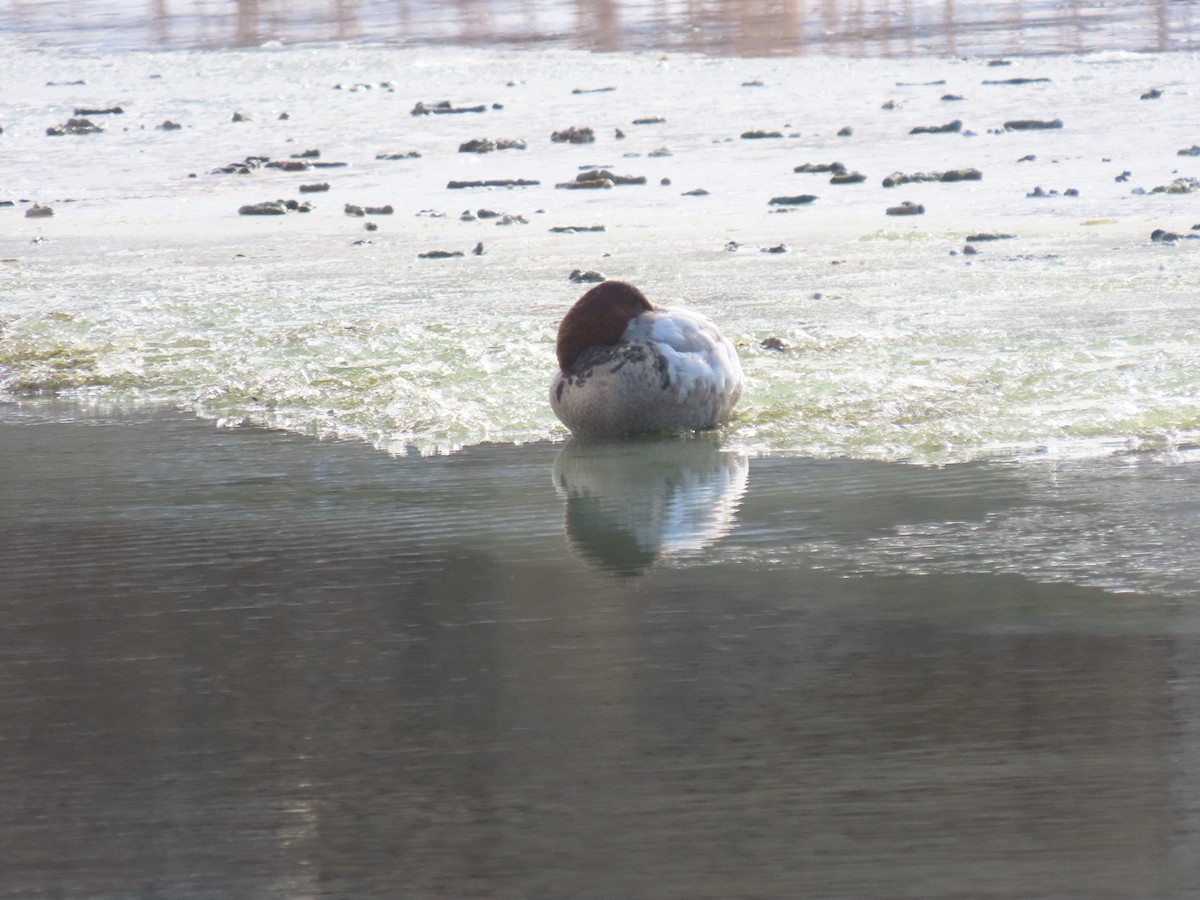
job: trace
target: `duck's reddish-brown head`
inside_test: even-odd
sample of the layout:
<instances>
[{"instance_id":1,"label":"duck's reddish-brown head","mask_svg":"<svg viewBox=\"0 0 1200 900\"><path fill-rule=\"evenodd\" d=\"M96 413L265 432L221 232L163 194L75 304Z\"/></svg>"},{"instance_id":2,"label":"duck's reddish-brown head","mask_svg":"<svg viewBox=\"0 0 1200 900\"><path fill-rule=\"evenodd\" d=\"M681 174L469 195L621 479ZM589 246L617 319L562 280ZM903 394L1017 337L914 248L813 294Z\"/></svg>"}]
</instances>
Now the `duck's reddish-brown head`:
<instances>
[{"instance_id":1,"label":"duck's reddish-brown head","mask_svg":"<svg viewBox=\"0 0 1200 900\"><path fill-rule=\"evenodd\" d=\"M556 352L560 369L566 371L587 347L600 344L612 344L620 339L631 319L654 308L637 287L623 281L605 281L588 290L563 317L557 333Z\"/></svg>"}]
</instances>

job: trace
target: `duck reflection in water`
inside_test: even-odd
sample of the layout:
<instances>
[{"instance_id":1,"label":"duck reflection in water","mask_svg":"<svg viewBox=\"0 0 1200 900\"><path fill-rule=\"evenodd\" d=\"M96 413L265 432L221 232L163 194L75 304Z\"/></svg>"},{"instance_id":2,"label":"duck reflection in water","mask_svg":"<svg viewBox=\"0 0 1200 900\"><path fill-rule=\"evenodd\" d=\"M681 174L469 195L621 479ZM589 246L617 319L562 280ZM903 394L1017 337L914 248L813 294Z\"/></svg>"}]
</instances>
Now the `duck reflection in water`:
<instances>
[{"instance_id":1,"label":"duck reflection in water","mask_svg":"<svg viewBox=\"0 0 1200 900\"><path fill-rule=\"evenodd\" d=\"M579 557L602 569L626 575L644 574L659 559L694 554L730 532L748 483L749 459L743 454L722 450L715 435L697 435L688 437L650 437L618 440L574 439L557 455L552 473L556 489L566 502L565 529L570 547Z\"/></svg>"}]
</instances>

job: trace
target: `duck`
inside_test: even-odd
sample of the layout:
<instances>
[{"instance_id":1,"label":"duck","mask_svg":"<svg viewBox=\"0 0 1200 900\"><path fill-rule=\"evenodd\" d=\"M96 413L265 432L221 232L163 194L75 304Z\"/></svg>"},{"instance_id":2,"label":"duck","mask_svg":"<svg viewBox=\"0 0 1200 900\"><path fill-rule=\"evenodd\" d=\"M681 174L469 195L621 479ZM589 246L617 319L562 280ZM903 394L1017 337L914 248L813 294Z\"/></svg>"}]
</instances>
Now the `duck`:
<instances>
[{"instance_id":1,"label":"duck","mask_svg":"<svg viewBox=\"0 0 1200 900\"><path fill-rule=\"evenodd\" d=\"M559 369L551 381L549 402L557 417L576 437L616 437L641 434L710 430L729 418L742 392L744 379L736 349L708 317L686 309L669 309L652 304L638 288L624 281L606 280L588 289L565 314L558 328L555 348Z\"/></svg>"}]
</instances>

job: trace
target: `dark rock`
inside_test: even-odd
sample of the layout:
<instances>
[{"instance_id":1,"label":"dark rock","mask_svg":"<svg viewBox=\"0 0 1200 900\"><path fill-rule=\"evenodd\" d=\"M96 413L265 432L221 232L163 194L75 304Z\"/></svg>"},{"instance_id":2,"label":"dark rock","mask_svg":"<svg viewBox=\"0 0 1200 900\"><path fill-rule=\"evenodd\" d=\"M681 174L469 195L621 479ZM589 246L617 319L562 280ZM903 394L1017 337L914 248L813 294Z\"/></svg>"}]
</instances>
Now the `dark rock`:
<instances>
[{"instance_id":1,"label":"dark rock","mask_svg":"<svg viewBox=\"0 0 1200 900\"><path fill-rule=\"evenodd\" d=\"M1162 229L1155 229L1151 234L1150 238L1152 242L1174 242L1182 238L1178 233L1166 231Z\"/></svg>"},{"instance_id":2,"label":"dark rock","mask_svg":"<svg viewBox=\"0 0 1200 900\"><path fill-rule=\"evenodd\" d=\"M282 201L268 201L265 202L243 206L239 208L239 214L245 216L287 215L288 210L286 204Z\"/></svg>"},{"instance_id":3,"label":"dark rock","mask_svg":"<svg viewBox=\"0 0 1200 900\"><path fill-rule=\"evenodd\" d=\"M461 144L457 150L461 152L488 153L496 150L513 149L526 149L526 144L523 140L503 139L492 140L486 139L474 139Z\"/></svg>"},{"instance_id":4,"label":"dark rock","mask_svg":"<svg viewBox=\"0 0 1200 900\"><path fill-rule=\"evenodd\" d=\"M290 154L291 159L306 159L310 160L319 159L321 155L320 149L307 149L297 153Z\"/></svg>"},{"instance_id":5,"label":"dark rock","mask_svg":"<svg viewBox=\"0 0 1200 900\"><path fill-rule=\"evenodd\" d=\"M493 152L496 148L495 142L489 139L473 139L459 145L458 152L463 153L467 152L480 153Z\"/></svg>"},{"instance_id":6,"label":"dark rock","mask_svg":"<svg viewBox=\"0 0 1200 900\"><path fill-rule=\"evenodd\" d=\"M662 124L666 122L665 117L645 117L632 120L632 125L637 125Z\"/></svg>"},{"instance_id":7,"label":"dark rock","mask_svg":"<svg viewBox=\"0 0 1200 900\"><path fill-rule=\"evenodd\" d=\"M1051 79L1044 77L1036 77L1032 78L1026 77L1016 77L1014 78L999 80L985 80L981 83L985 85L1024 85L1036 83L1049 83Z\"/></svg>"},{"instance_id":8,"label":"dark rock","mask_svg":"<svg viewBox=\"0 0 1200 900\"><path fill-rule=\"evenodd\" d=\"M289 172L307 171L312 167L309 162L301 160L273 160L266 163L264 167L278 169L282 171Z\"/></svg>"},{"instance_id":9,"label":"dark rock","mask_svg":"<svg viewBox=\"0 0 1200 900\"><path fill-rule=\"evenodd\" d=\"M887 208L885 214L894 216L913 215L921 215L925 213L925 209L923 205L914 203L911 201L904 201L900 205Z\"/></svg>"},{"instance_id":10,"label":"dark rock","mask_svg":"<svg viewBox=\"0 0 1200 900\"><path fill-rule=\"evenodd\" d=\"M119 114L123 114L123 109L119 106L105 108L77 108L73 111L75 116L114 115Z\"/></svg>"},{"instance_id":11,"label":"dark rock","mask_svg":"<svg viewBox=\"0 0 1200 900\"><path fill-rule=\"evenodd\" d=\"M740 135L742 139L758 139L783 138L782 132L777 131L752 130L744 132Z\"/></svg>"},{"instance_id":12,"label":"dark rock","mask_svg":"<svg viewBox=\"0 0 1200 900\"><path fill-rule=\"evenodd\" d=\"M344 162L332 161L313 161L308 164L313 168L323 169L334 168L342 168L347 166L348 164Z\"/></svg>"},{"instance_id":13,"label":"dark rock","mask_svg":"<svg viewBox=\"0 0 1200 900\"><path fill-rule=\"evenodd\" d=\"M1140 100L1152 100L1161 98L1163 94L1162 90L1158 89L1152 89L1140 95Z\"/></svg>"},{"instance_id":14,"label":"dark rock","mask_svg":"<svg viewBox=\"0 0 1200 900\"><path fill-rule=\"evenodd\" d=\"M617 175L606 169L600 169L587 173L581 173L576 180L581 180L586 176L595 177L602 180L605 179L610 180L616 185L643 185L647 183L646 176L627 176Z\"/></svg>"},{"instance_id":15,"label":"dark rock","mask_svg":"<svg viewBox=\"0 0 1200 900\"><path fill-rule=\"evenodd\" d=\"M609 179L601 177L594 177L584 178L583 175L592 173L582 173L573 181L555 184L556 189L580 190L597 189L609 189L615 186L615 182Z\"/></svg>"},{"instance_id":16,"label":"dark rock","mask_svg":"<svg viewBox=\"0 0 1200 900\"><path fill-rule=\"evenodd\" d=\"M882 182L882 187L889 188L908 183L973 181L982 179L982 174L979 170L971 168L953 170L912 173L906 173L896 172L884 178Z\"/></svg>"},{"instance_id":17,"label":"dark rock","mask_svg":"<svg viewBox=\"0 0 1200 900\"><path fill-rule=\"evenodd\" d=\"M1200 179L1189 177L1180 177L1165 185L1156 186L1150 193L1155 194L1186 194L1191 193L1200 189Z\"/></svg>"},{"instance_id":18,"label":"dark rock","mask_svg":"<svg viewBox=\"0 0 1200 900\"><path fill-rule=\"evenodd\" d=\"M213 170L211 174L249 174L254 170L259 168L270 161L268 157L256 156L248 156L243 161L235 163Z\"/></svg>"},{"instance_id":19,"label":"dark rock","mask_svg":"<svg viewBox=\"0 0 1200 900\"><path fill-rule=\"evenodd\" d=\"M85 118L70 118L64 125L47 128L46 134L50 136L79 135L102 133L104 129Z\"/></svg>"},{"instance_id":20,"label":"dark rock","mask_svg":"<svg viewBox=\"0 0 1200 900\"><path fill-rule=\"evenodd\" d=\"M1004 233L975 233L967 236L965 240L969 243L982 242L1011 239L1015 238L1015 235Z\"/></svg>"},{"instance_id":21,"label":"dark rock","mask_svg":"<svg viewBox=\"0 0 1200 900\"><path fill-rule=\"evenodd\" d=\"M392 154L380 153L375 156L375 160L397 160L421 158L420 151L414 151L391 153Z\"/></svg>"},{"instance_id":22,"label":"dark rock","mask_svg":"<svg viewBox=\"0 0 1200 900\"><path fill-rule=\"evenodd\" d=\"M1064 126L1060 119L1044 120L1024 119L1026 120L1012 120L1004 122L1004 131L1011 131L1040 130L1060 129Z\"/></svg>"},{"instance_id":23,"label":"dark rock","mask_svg":"<svg viewBox=\"0 0 1200 900\"><path fill-rule=\"evenodd\" d=\"M941 86L946 84L945 79L936 80L923 82L897 82L896 86L900 87L919 86Z\"/></svg>"},{"instance_id":24,"label":"dark rock","mask_svg":"<svg viewBox=\"0 0 1200 900\"><path fill-rule=\"evenodd\" d=\"M927 134L956 133L962 131L962 124L961 120L954 120L943 125L935 126L917 126L911 129L909 134Z\"/></svg>"},{"instance_id":25,"label":"dark rock","mask_svg":"<svg viewBox=\"0 0 1200 900\"><path fill-rule=\"evenodd\" d=\"M551 141L558 143L589 143L594 142L595 138L593 130L589 127L579 128L573 126L565 130L552 132Z\"/></svg>"},{"instance_id":26,"label":"dark rock","mask_svg":"<svg viewBox=\"0 0 1200 900\"><path fill-rule=\"evenodd\" d=\"M472 181L451 181L447 183L447 189L462 189L484 187L518 187L535 186L540 184L538 180L516 179L498 179L494 180Z\"/></svg>"},{"instance_id":27,"label":"dark rock","mask_svg":"<svg viewBox=\"0 0 1200 900\"><path fill-rule=\"evenodd\" d=\"M455 251L436 250L417 254L419 258L426 259L442 259L460 257L464 256L463 251Z\"/></svg>"},{"instance_id":28,"label":"dark rock","mask_svg":"<svg viewBox=\"0 0 1200 900\"><path fill-rule=\"evenodd\" d=\"M181 130L183 126L169 119L163 121L160 125L156 126L157 130L168 131L174 131Z\"/></svg>"},{"instance_id":29,"label":"dark rock","mask_svg":"<svg viewBox=\"0 0 1200 900\"><path fill-rule=\"evenodd\" d=\"M450 114L477 113L485 112L487 108L485 105L480 105L468 107L456 107L448 100L430 104L418 102L410 112L411 116L420 116Z\"/></svg>"},{"instance_id":30,"label":"dark rock","mask_svg":"<svg viewBox=\"0 0 1200 900\"><path fill-rule=\"evenodd\" d=\"M792 196L780 196L772 198L769 202L769 205L776 206L793 206L810 204L819 198L815 195L805 194Z\"/></svg>"},{"instance_id":31,"label":"dark rock","mask_svg":"<svg viewBox=\"0 0 1200 900\"><path fill-rule=\"evenodd\" d=\"M950 183L964 181L975 181L982 180L982 171L972 168L963 168L961 169L955 169L942 172L939 181Z\"/></svg>"},{"instance_id":32,"label":"dark rock","mask_svg":"<svg viewBox=\"0 0 1200 900\"><path fill-rule=\"evenodd\" d=\"M760 348L767 350L781 352L788 350L789 346L780 338L774 336L770 336L760 341Z\"/></svg>"},{"instance_id":33,"label":"dark rock","mask_svg":"<svg viewBox=\"0 0 1200 900\"><path fill-rule=\"evenodd\" d=\"M643 185L647 183L646 176L627 176L617 175L606 169L595 169L579 173L574 181L555 184L556 188L565 189L605 189L620 185Z\"/></svg>"},{"instance_id":34,"label":"dark rock","mask_svg":"<svg viewBox=\"0 0 1200 900\"><path fill-rule=\"evenodd\" d=\"M54 216L53 208L35 203L25 210L24 216L27 218L46 218Z\"/></svg>"},{"instance_id":35,"label":"dark rock","mask_svg":"<svg viewBox=\"0 0 1200 900\"><path fill-rule=\"evenodd\" d=\"M845 165L839 162L825 164L807 163L794 167L793 171L796 173L830 173L836 175L843 174L847 171Z\"/></svg>"},{"instance_id":36,"label":"dark rock","mask_svg":"<svg viewBox=\"0 0 1200 900\"><path fill-rule=\"evenodd\" d=\"M865 181L867 176L857 172L836 174L831 177L829 181L830 185L851 184L861 183Z\"/></svg>"},{"instance_id":37,"label":"dark rock","mask_svg":"<svg viewBox=\"0 0 1200 900\"><path fill-rule=\"evenodd\" d=\"M569 234L589 232L606 232L606 226L602 225L597 225L593 226L555 226L548 229L552 233L560 233Z\"/></svg>"},{"instance_id":38,"label":"dark rock","mask_svg":"<svg viewBox=\"0 0 1200 900\"><path fill-rule=\"evenodd\" d=\"M582 271L576 268L568 276L569 281L576 283L600 283L605 281L605 277L600 273L594 270Z\"/></svg>"}]
</instances>

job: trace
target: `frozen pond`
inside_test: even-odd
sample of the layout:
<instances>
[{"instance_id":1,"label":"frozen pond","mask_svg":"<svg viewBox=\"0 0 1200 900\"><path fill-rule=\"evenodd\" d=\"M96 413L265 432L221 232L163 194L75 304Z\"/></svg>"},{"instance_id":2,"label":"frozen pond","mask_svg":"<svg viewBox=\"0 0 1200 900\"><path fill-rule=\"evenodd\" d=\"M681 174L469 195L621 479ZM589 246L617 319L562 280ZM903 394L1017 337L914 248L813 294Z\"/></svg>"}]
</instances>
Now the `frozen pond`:
<instances>
[{"instance_id":1,"label":"frozen pond","mask_svg":"<svg viewBox=\"0 0 1200 900\"><path fill-rule=\"evenodd\" d=\"M715 3L519 4L338 3L339 16L303 18L313 4L89 2L0 7L0 547L0 895L19 897L636 897L1187 898L1200 886L1200 616L1200 391L1200 151L1189 5L911 4L862 11L783 2L758 15ZM556 321L587 286L568 279L574 270L634 281L654 300L707 313L734 339L750 382L733 421L712 435L606 443L571 442L547 405ZM559 188L595 166L639 181L595 190ZM242 216L240 208L280 200L312 209ZM552 141L568 128L593 129L590 143ZM462 153L480 138L525 146Z\"/></svg>"},{"instance_id":2,"label":"frozen pond","mask_svg":"<svg viewBox=\"0 0 1200 900\"><path fill-rule=\"evenodd\" d=\"M1197 440L1200 413L1192 376L1200 362L1200 239L1196 186L1200 156L1179 155L1195 146L1196 61L1190 53L980 60L720 59L680 56L353 47L82 55L15 45L4 56L8 208L0 208L6 286L0 320L0 388L13 393L53 390L106 399L166 401L223 421L260 423L325 436L353 436L392 450L445 451L480 442L563 438L546 401L556 320L583 288L566 277L576 269L637 282L653 301L691 306L715 318L740 348L750 384L726 440L741 451L945 462L998 454L1087 453L1131 446L1171 449ZM646 181L597 191L559 189L591 165ZM123 111L90 117L103 133L46 135L80 108ZM281 216L239 216L239 208L280 198L315 207ZM837 162L865 180L844 185L795 168ZM979 179L883 185L888 175L968 172ZM459 152L473 139L524 141L525 149ZM592 143L552 142L552 133L591 127ZM443 101L478 112L414 115L413 110ZM452 188L453 182L533 181L518 188ZM887 215L905 201L924 207L924 215ZM25 217L34 202L53 209L53 218ZM1025 120L1062 127L1014 131ZM347 205L391 214L349 216ZM222 171L254 157L245 175ZM1152 241L1158 228L1180 239Z\"/></svg>"}]
</instances>

